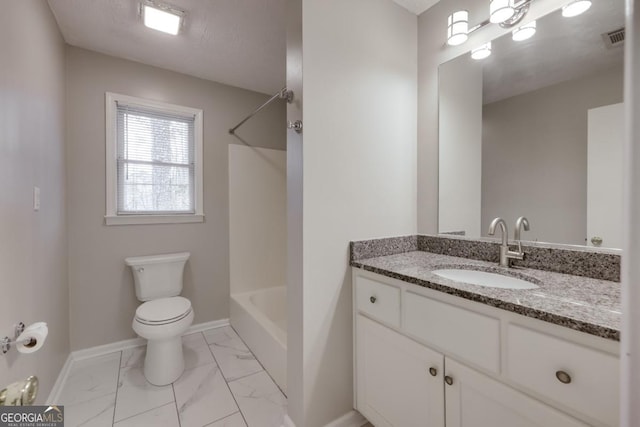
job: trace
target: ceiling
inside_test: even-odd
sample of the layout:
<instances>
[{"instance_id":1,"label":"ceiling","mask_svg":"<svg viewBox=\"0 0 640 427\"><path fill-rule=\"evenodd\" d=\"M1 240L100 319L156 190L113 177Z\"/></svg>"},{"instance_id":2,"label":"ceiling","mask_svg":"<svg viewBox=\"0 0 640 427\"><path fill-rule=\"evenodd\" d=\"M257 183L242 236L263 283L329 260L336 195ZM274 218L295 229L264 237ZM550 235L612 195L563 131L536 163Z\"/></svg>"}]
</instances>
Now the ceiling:
<instances>
[{"instance_id":1,"label":"ceiling","mask_svg":"<svg viewBox=\"0 0 640 427\"><path fill-rule=\"evenodd\" d=\"M234 86L269 94L275 93L286 85L286 43L285 0L171 0L166 3L186 12L185 23L179 36L172 36L144 27L139 14L140 0L48 0L66 42L71 45ZM418 16L439 0L392 0Z\"/></svg>"},{"instance_id":2,"label":"ceiling","mask_svg":"<svg viewBox=\"0 0 640 427\"><path fill-rule=\"evenodd\" d=\"M392 0L396 3L400 5L416 15L419 15L437 3L440 0Z\"/></svg>"},{"instance_id":3,"label":"ceiling","mask_svg":"<svg viewBox=\"0 0 640 427\"><path fill-rule=\"evenodd\" d=\"M624 50L622 46L609 49L605 46L601 34L619 29L624 26L624 0L595 0L591 8L583 14L572 18L564 18L558 10L537 21L537 33L529 40L522 42L513 42L510 33L493 41L491 56L483 61L483 100L485 104L565 81L593 74L623 64Z\"/></svg>"},{"instance_id":4,"label":"ceiling","mask_svg":"<svg viewBox=\"0 0 640 427\"><path fill-rule=\"evenodd\" d=\"M71 45L167 69L226 84L269 94L274 93L284 87L286 78L286 49L285 0L170 0L170 4L186 12L185 26L177 37L146 28L142 23L138 11L140 1L126 0L48 0L66 42Z\"/></svg>"}]
</instances>

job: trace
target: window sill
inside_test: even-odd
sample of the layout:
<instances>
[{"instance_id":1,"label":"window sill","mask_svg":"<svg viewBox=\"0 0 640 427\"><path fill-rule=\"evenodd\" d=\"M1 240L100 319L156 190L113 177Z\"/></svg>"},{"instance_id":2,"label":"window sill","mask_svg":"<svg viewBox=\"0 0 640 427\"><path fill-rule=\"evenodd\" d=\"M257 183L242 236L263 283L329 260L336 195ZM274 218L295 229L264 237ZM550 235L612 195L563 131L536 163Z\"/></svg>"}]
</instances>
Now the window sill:
<instances>
[{"instance_id":1,"label":"window sill","mask_svg":"<svg viewBox=\"0 0 640 427\"><path fill-rule=\"evenodd\" d=\"M116 215L118 216L110 215L105 216L105 224L109 226L112 225L130 225L153 224L170 224L193 223L200 223L204 222L204 214L181 214L179 215Z\"/></svg>"}]
</instances>

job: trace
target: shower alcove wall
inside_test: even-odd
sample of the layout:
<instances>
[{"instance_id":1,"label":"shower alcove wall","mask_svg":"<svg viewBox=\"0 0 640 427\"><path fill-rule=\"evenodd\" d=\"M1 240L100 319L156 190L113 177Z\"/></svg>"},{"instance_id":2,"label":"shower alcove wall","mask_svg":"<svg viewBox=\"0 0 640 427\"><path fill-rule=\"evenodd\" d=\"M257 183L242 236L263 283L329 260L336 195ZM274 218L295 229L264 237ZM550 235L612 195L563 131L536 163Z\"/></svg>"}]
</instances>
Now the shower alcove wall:
<instances>
[{"instance_id":1,"label":"shower alcove wall","mask_svg":"<svg viewBox=\"0 0 640 427\"><path fill-rule=\"evenodd\" d=\"M230 277L230 318L231 324L280 388L286 393L287 327L286 284L286 151L251 147L231 144L229 148Z\"/></svg>"}]
</instances>

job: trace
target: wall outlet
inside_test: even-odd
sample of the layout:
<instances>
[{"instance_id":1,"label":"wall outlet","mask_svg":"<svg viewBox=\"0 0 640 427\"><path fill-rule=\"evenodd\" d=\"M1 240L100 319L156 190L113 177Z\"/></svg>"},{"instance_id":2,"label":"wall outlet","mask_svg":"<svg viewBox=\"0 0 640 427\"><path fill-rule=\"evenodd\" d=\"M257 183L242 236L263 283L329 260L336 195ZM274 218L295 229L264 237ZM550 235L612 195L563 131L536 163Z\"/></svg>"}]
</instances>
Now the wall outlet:
<instances>
[{"instance_id":1,"label":"wall outlet","mask_svg":"<svg viewBox=\"0 0 640 427\"><path fill-rule=\"evenodd\" d=\"M34 211L39 211L40 209L40 188L36 186L34 186L33 191L33 207Z\"/></svg>"}]
</instances>

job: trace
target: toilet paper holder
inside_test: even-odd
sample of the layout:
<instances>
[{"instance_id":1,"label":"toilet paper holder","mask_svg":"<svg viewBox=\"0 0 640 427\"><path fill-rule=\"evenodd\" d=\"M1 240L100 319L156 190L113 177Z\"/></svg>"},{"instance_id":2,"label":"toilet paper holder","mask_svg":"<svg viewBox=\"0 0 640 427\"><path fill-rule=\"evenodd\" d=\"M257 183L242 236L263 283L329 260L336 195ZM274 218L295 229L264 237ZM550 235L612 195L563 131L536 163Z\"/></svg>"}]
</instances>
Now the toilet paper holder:
<instances>
[{"instance_id":1,"label":"toilet paper holder","mask_svg":"<svg viewBox=\"0 0 640 427\"><path fill-rule=\"evenodd\" d=\"M10 350L12 344L14 345L24 341L17 341L18 337L23 333L25 329L25 325L23 322L19 322L15 327L14 332L14 339L11 339L7 336L6 336L0 340L0 349L4 355ZM33 341L31 338L29 342Z\"/></svg>"}]
</instances>

